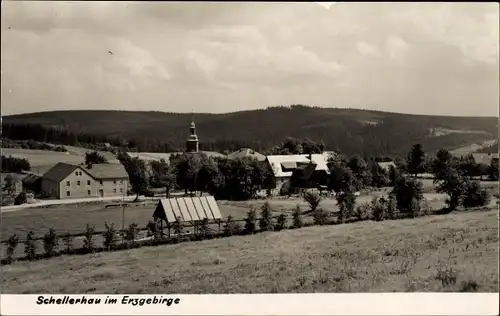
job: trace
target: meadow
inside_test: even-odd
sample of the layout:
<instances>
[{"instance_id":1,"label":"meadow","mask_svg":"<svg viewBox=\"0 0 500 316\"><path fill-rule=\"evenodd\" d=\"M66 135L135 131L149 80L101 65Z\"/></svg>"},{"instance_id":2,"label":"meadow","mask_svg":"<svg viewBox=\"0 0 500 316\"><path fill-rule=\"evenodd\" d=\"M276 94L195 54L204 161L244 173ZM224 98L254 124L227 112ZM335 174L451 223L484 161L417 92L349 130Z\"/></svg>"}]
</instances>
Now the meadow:
<instances>
[{"instance_id":1,"label":"meadow","mask_svg":"<svg viewBox=\"0 0 500 316\"><path fill-rule=\"evenodd\" d=\"M64 256L32 262L19 262L2 267L2 293L118 293L154 294L159 292L186 293L193 294L202 293L353 292L439 292L443 291L498 292L498 209L486 211L478 211L412 219L377 222L368 221L330 226L319 226L290 230L193 242L77 256Z\"/></svg>"},{"instance_id":2,"label":"meadow","mask_svg":"<svg viewBox=\"0 0 500 316\"><path fill-rule=\"evenodd\" d=\"M58 152L42 150L7 148L2 148L2 155L7 156L11 156L17 158L26 158L30 163L32 172L39 174L43 174L59 162L62 162L70 164L82 164L85 160L85 153L92 150L71 146L65 146L68 152ZM105 157L111 163L118 163L118 161L112 153L99 151L99 153Z\"/></svg>"}]
</instances>

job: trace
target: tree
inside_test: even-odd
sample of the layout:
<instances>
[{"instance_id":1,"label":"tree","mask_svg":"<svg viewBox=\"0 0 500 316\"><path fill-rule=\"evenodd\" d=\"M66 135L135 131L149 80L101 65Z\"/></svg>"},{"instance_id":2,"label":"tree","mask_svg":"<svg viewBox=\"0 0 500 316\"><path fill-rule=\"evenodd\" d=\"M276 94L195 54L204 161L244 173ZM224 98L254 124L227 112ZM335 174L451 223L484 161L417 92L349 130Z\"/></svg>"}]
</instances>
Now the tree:
<instances>
[{"instance_id":1,"label":"tree","mask_svg":"<svg viewBox=\"0 0 500 316\"><path fill-rule=\"evenodd\" d=\"M201 191L205 191L213 194L217 192L225 183L224 178L220 171L216 162L211 158L205 156L201 158L200 165L196 179L196 186L197 190Z\"/></svg>"},{"instance_id":2,"label":"tree","mask_svg":"<svg viewBox=\"0 0 500 316\"><path fill-rule=\"evenodd\" d=\"M322 198L318 193L309 191L306 191L304 194L304 200L309 204L310 208L310 212L314 212L316 210L320 203L322 199Z\"/></svg>"},{"instance_id":3,"label":"tree","mask_svg":"<svg viewBox=\"0 0 500 316\"><path fill-rule=\"evenodd\" d=\"M352 170L353 175L355 180L354 182L354 186L356 190L360 190L364 187L370 185L371 181L371 175L368 169L367 163L363 158L358 155L355 155L351 157L347 163L347 167Z\"/></svg>"},{"instance_id":4,"label":"tree","mask_svg":"<svg viewBox=\"0 0 500 316\"><path fill-rule=\"evenodd\" d=\"M59 243L59 239L54 229L50 228L48 233L45 234L43 240L43 244L46 255L50 257L54 255L55 250L57 247Z\"/></svg>"},{"instance_id":5,"label":"tree","mask_svg":"<svg viewBox=\"0 0 500 316\"><path fill-rule=\"evenodd\" d=\"M492 181L498 181L499 179L499 160L498 158L494 158L490 161L490 165L489 165L487 170L488 178Z\"/></svg>"},{"instance_id":6,"label":"tree","mask_svg":"<svg viewBox=\"0 0 500 316\"><path fill-rule=\"evenodd\" d=\"M116 230L113 222L109 226L107 222L105 222L105 230L103 233L103 244L105 248L109 250L115 248L117 240L116 239Z\"/></svg>"},{"instance_id":7,"label":"tree","mask_svg":"<svg viewBox=\"0 0 500 316\"><path fill-rule=\"evenodd\" d=\"M378 163L374 162L372 162L370 169L372 177L372 186L374 187L378 187L378 188L387 186L390 182L389 176L385 169L381 167Z\"/></svg>"},{"instance_id":8,"label":"tree","mask_svg":"<svg viewBox=\"0 0 500 316\"><path fill-rule=\"evenodd\" d=\"M312 214L313 214L313 220L315 225L327 225L329 222L329 216L330 214L328 212L321 208L317 208Z\"/></svg>"},{"instance_id":9,"label":"tree","mask_svg":"<svg viewBox=\"0 0 500 316\"><path fill-rule=\"evenodd\" d=\"M356 202L356 198L354 194L354 188L352 187L336 194L336 198L339 209L337 213L337 223L344 223L345 219L350 218L354 211L355 206Z\"/></svg>"},{"instance_id":10,"label":"tree","mask_svg":"<svg viewBox=\"0 0 500 316\"><path fill-rule=\"evenodd\" d=\"M420 210L420 202L423 198L423 193L422 182L406 176L402 176L397 179L392 192L396 198L396 202L398 210L402 213L408 215L412 217L416 217Z\"/></svg>"},{"instance_id":11,"label":"tree","mask_svg":"<svg viewBox=\"0 0 500 316\"><path fill-rule=\"evenodd\" d=\"M303 225L303 221L299 205L297 205L294 209L292 215L293 219L292 226L294 228L301 228Z\"/></svg>"},{"instance_id":12,"label":"tree","mask_svg":"<svg viewBox=\"0 0 500 316\"><path fill-rule=\"evenodd\" d=\"M434 176L434 181L435 183L446 178L449 172L449 168L454 168L456 162L451 154L445 149L440 149L432 160L430 169Z\"/></svg>"},{"instance_id":13,"label":"tree","mask_svg":"<svg viewBox=\"0 0 500 316\"><path fill-rule=\"evenodd\" d=\"M286 228L286 226L287 216L283 213L282 213L278 216L277 221L277 222L275 226L275 230L282 230Z\"/></svg>"},{"instance_id":14,"label":"tree","mask_svg":"<svg viewBox=\"0 0 500 316\"><path fill-rule=\"evenodd\" d=\"M129 181L131 185L132 192L136 194L136 197L134 201L136 201L139 199L139 195L147 190L149 185L145 162L136 157L132 158L126 153L122 152L117 155L117 158L124 167L129 176Z\"/></svg>"},{"instance_id":15,"label":"tree","mask_svg":"<svg viewBox=\"0 0 500 316\"><path fill-rule=\"evenodd\" d=\"M93 152L86 152L85 157L85 163L86 165L99 164L104 164L108 163L107 159L96 151L91 151Z\"/></svg>"},{"instance_id":16,"label":"tree","mask_svg":"<svg viewBox=\"0 0 500 316\"><path fill-rule=\"evenodd\" d=\"M14 177L13 179L12 175L8 174L4 179L4 184L2 190L6 191L9 195L13 195L15 191L15 186Z\"/></svg>"},{"instance_id":17,"label":"tree","mask_svg":"<svg viewBox=\"0 0 500 316\"><path fill-rule=\"evenodd\" d=\"M14 234L7 240L6 259L8 263L12 262L13 256L17 247L19 243L19 239L17 235L15 234Z\"/></svg>"},{"instance_id":18,"label":"tree","mask_svg":"<svg viewBox=\"0 0 500 316\"><path fill-rule=\"evenodd\" d=\"M32 169L28 160L24 158L18 158L9 156L9 157L2 155L0 164L2 173L6 173L10 172L17 173L24 171L28 171Z\"/></svg>"},{"instance_id":19,"label":"tree","mask_svg":"<svg viewBox=\"0 0 500 316\"><path fill-rule=\"evenodd\" d=\"M343 191L350 190L353 185L354 179L352 171L343 164L338 162L337 163L333 163L330 169L330 173L329 188L337 193Z\"/></svg>"},{"instance_id":20,"label":"tree","mask_svg":"<svg viewBox=\"0 0 500 316\"><path fill-rule=\"evenodd\" d=\"M202 166L202 162L206 156L203 154L191 154L185 153L171 159L171 163L174 167L177 183L180 188L184 189L186 194L190 192L194 191L198 189L196 186L198 173Z\"/></svg>"},{"instance_id":21,"label":"tree","mask_svg":"<svg viewBox=\"0 0 500 316\"><path fill-rule=\"evenodd\" d=\"M465 188L464 196L462 201L462 205L466 208L479 207L487 205L489 203L490 197L487 190L483 189L478 181L470 181L466 183Z\"/></svg>"},{"instance_id":22,"label":"tree","mask_svg":"<svg viewBox=\"0 0 500 316\"><path fill-rule=\"evenodd\" d=\"M255 232L256 228L256 211L252 208L248 211L247 216L245 219L245 223L244 227L245 231L247 234L251 234Z\"/></svg>"},{"instance_id":23,"label":"tree","mask_svg":"<svg viewBox=\"0 0 500 316\"><path fill-rule=\"evenodd\" d=\"M36 246L34 238L34 234L33 231L29 231L27 234L26 240L24 242L24 251L27 259L30 260L34 260L36 255Z\"/></svg>"},{"instance_id":24,"label":"tree","mask_svg":"<svg viewBox=\"0 0 500 316\"><path fill-rule=\"evenodd\" d=\"M225 223L223 231L225 236L231 236L237 234L239 234L241 229L240 225L236 222L234 220L232 216L230 215L229 215Z\"/></svg>"},{"instance_id":25,"label":"tree","mask_svg":"<svg viewBox=\"0 0 500 316\"><path fill-rule=\"evenodd\" d=\"M479 174L478 166L473 155L469 154L464 157L459 158L459 163L458 167L460 171L462 174L470 179L475 176L479 176L482 174Z\"/></svg>"},{"instance_id":26,"label":"tree","mask_svg":"<svg viewBox=\"0 0 500 316\"><path fill-rule=\"evenodd\" d=\"M425 171L425 154L424 152L421 144L417 144L413 145L411 150L407 158L407 169L408 173L413 175L415 176L420 173L424 173Z\"/></svg>"},{"instance_id":27,"label":"tree","mask_svg":"<svg viewBox=\"0 0 500 316\"><path fill-rule=\"evenodd\" d=\"M465 177L461 174L459 170L453 167L449 167L446 169L446 173L441 173L439 181L437 183L436 192L441 193L446 193L449 197L446 202L448 205L448 211L452 211L456 209L461 203L467 185Z\"/></svg>"},{"instance_id":28,"label":"tree","mask_svg":"<svg viewBox=\"0 0 500 316\"><path fill-rule=\"evenodd\" d=\"M87 224L84 236L84 246L83 248L88 252L92 252L94 248L94 243L93 236L95 232L95 227L90 225L91 224Z\"/></svg>"},{"instance_id":29,"label":"tree","mask_svg":"<svg viewBox=\"0 0 500 316\"><path fill-rule=\"evenodd\" d=\"M271 205L268 203L270 202L266 202L262 205L261 210L261 216L259 222L259 227L261 231L272 231L274 227L273 223L272 210Z\"/></svg>"},{"instance_id":30,"label":"tree","mask_svg":"<svg viewBox=\"0 0 500 316\"><path fill-rule=\"evenodd\" d=\"M175 172L174 167L166 163L166 162L163 158L159 161L151 161L150 164L153 175L150 178L150 184L154 187L160 187L165 189L166 198L170 198L170 192L175 188L176 184L176 176Z\"/></svg>"}]
</instances>

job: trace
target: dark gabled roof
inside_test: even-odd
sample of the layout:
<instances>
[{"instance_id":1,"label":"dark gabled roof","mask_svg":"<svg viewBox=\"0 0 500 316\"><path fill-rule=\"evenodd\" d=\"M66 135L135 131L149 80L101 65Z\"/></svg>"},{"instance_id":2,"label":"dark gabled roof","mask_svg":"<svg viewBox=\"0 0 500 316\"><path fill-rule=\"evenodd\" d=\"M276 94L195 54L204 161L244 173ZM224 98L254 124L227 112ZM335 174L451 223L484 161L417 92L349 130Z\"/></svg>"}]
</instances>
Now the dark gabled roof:
<instances>
[{"instance_id":1,"label":"dark gabled roof","mask_svg":"<svg viewBox=\"0 0 500 316\"><path fill-rule=\"evenodd\" d=\"M69 164L60 162L58 163L43 175L43 178L59 183L63 180L74 171L79 168L86 172L93 178L97 180L102 179L123 179L128 178L128 174L122 164L93 164L90 169L85 166L73 165Z\"/></svg>"},{"instance_id":2,"label":"dark gabled roof","mask_svg":"<svg viewBox=\"0 0 500 316\"><path fill-rule=\"evenodd\" d=\"M80 166L68 164L66 163L60 162L46 172L43 176L43 178L47 179L54 182L58 183L65 179L66 177L79 167Z\"/></svg>"},{"instance_id":3,"label":"dark gabled roof","mask_svg":"<svg viewBox=\"0 0 500 316\"><path fill-rule=\"evenodd\" d=\"M81 166L83 170L90 174L94 179L123 179L128 178L128 174L122 164L116 164L109 163L111 164L93 164L90 169L86 166Z\"/></svg>"}]
</instances>

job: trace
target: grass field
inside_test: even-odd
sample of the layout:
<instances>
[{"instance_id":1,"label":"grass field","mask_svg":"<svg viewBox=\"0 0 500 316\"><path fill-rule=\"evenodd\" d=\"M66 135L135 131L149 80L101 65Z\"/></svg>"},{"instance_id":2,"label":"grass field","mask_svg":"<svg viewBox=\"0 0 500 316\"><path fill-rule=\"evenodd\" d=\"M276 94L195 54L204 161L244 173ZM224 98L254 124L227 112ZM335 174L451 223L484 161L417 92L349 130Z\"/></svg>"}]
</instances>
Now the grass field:
<instances>
[{"instance_id":1,"label":"grass field","mask_svg":"<svg viewBox=\"0 0 500 316\"><path fill-rule=\"evenodd\" d=\"M88 149L70 146L65 146L68 151L66 152L57 152L41 150L22 149L10 148L2 148L2 155L15 157L18 158L26 158L30 163L33 172L40 174L44 173L59 162L63 162L71 164L79 164L84 162L86 152L92 151ZM110 152L98 152L112 163L118 163L118 160Z\"/></svg>"},{"instance_id":2,"label":"grass field","mask_svg":"<svg viewBox=\"0 0 500 316\"><path fill-rule=\"evenodd\" d=\"M140 293L149 294L161 292L184 293L252 293L275 292L348 292L469 291L498 292L498 209L492 211L463 213L404 220L377 222L369 221L342 225L315 227L219 239L80 256L65 256L33 262L19 262L2 268L2 293Z\"/></svg>"}]
</instances>

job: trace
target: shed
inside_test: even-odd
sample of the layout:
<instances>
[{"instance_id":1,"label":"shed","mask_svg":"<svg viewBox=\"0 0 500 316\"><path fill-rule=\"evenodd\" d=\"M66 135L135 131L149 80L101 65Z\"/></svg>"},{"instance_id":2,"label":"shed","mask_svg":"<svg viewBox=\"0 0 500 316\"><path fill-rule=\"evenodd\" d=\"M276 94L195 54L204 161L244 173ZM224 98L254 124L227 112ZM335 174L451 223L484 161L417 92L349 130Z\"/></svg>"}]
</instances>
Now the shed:
<instances>
[{"instance_id":1,"label":"shed","mask_svg":"<svg viewBox=\"0 0 500 316\"><path fill-rule=\"evenodd\" d=\"M170 233L171 225L177 221L177 218L182 224L187 223L195 227L206 218L211 223L216 223L220 226L222 215L215 199L213 196L203 196L199 197L181 197L177 198L161 199L158 203L153 213L153 219L161 221L162 227L164 220Z\"/></svg>"}]
</instances>

